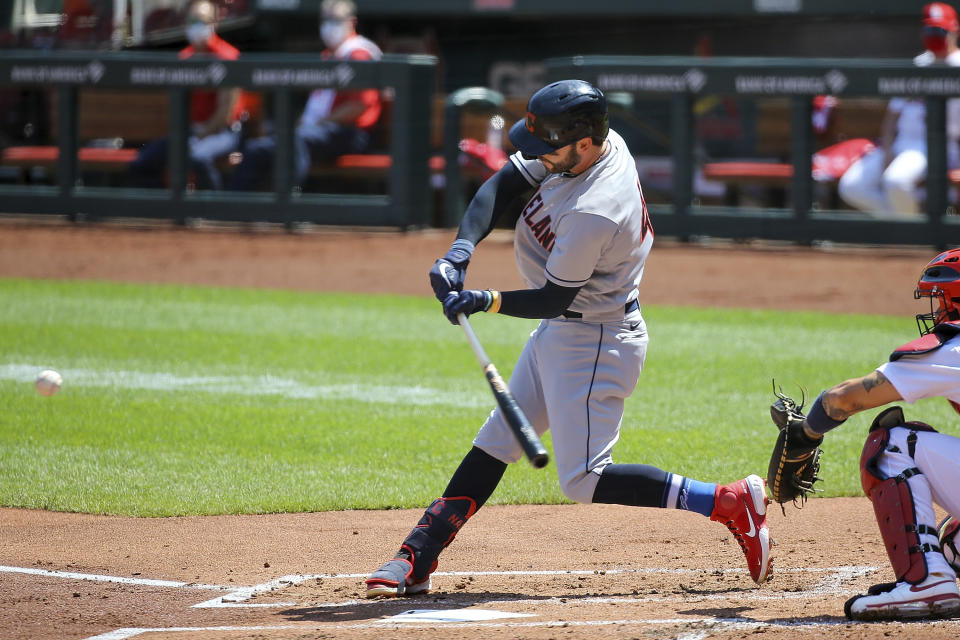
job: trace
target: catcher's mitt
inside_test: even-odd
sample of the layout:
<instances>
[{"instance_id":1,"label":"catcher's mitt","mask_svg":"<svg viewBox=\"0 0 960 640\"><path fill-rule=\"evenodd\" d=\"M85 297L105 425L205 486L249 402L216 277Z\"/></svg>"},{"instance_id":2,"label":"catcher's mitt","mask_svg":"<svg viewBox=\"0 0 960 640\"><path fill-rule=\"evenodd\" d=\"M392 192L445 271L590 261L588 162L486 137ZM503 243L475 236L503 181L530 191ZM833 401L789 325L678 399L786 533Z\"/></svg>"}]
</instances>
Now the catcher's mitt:
<instances>
[{"instance_id":1,"label":"catcher's mitt","mask_svg":"<svg viewBox=\"0 0 960 640\"><path fill-rule=\"evenodd\" d=\"M773 450L768 471L768 483L773 499L780 504L785 514L784 503L793 502L797 507L801 507L809 494L815 492L814 483L819 480L819 460L822 452L819 447L823 436L815 441L805 434L803 427L805 416L803 412L803 397L798 405L792 398L785 395L774 386L774 392L777 398L770 408L771 417L780 431Z\"/></svg>"}]
</instances>

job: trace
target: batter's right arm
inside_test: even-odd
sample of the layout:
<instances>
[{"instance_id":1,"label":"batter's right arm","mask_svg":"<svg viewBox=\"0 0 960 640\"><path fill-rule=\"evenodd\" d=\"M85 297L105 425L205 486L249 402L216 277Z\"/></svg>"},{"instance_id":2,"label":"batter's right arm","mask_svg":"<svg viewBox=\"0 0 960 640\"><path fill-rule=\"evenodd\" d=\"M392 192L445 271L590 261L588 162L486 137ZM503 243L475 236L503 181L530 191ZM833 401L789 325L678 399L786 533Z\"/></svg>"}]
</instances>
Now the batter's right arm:
<instances>
[{"instance_id":1,"label":"batter's right arm","mask_svg":"<svg viewBox=\"0 0 960 640\"><path fill-rule=\"evenodd\" d=\"M455 241L448 252L434 263L429 273L431 286L438 300L443 301L451 291L462 291L466 270L476 245L491 232L496 222L512 201L528 189L530 185L513 164L509 162L482 185L467 207Z\"/></svg>"}]
</instances>

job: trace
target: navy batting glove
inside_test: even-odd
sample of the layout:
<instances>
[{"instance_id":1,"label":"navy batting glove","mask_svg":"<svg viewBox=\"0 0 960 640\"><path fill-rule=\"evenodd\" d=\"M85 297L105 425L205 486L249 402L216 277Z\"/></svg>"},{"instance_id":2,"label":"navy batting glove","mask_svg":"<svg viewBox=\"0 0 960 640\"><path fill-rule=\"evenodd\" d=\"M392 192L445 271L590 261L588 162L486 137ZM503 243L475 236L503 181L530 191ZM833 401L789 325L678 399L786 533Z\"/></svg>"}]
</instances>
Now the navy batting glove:
<instances>
[{"instance_id":1,"label":"navy batting glove","mask_svg":"<svg viewBox=\"0 0 960 640\"><path fill-rule=\"evenodd\" d=\"M465 273L475 246L467 240L457 239L445 256L437 260L429 271L430 284L438 300L444 301L449 293L462 291L464 285Z\"/></svg>"},{"instance_id":2,"label":"navy batting glove","mask_svg":"<svg viewBox=\"0 0 960 640\"><path fill-rule=\"evenodd\" d=\"M467 263L455 264L444 258L439 258L434 264L429 272L430 284L438 300L443 301L452 292L457 292L462 291Z\"/></svg>"},{"instance_id":3,"label":"navy batting glove","mask_svg":"<svg viewBox=\"0 0 960 640\"><path fill-rule=\"evenodd\" d=\"M487 311L490 307L493 301L493 293L488 290L466 290L459 292L452 292L443 300L443 312L450 322L455 325L459 324L457 317L458 314L463 313L468 316L479 311Z\"/></svg>"}]
</instances>

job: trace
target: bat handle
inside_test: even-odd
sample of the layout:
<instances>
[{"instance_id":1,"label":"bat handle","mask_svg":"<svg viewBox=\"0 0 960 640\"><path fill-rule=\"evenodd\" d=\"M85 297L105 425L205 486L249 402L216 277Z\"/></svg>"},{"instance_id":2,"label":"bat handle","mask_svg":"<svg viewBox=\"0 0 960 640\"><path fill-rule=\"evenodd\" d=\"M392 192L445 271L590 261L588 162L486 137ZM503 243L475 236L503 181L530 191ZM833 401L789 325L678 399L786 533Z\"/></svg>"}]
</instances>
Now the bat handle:
<instances>
[{"instance_id":1,"label":"bat handle","mask_svg":"<svg viewBox=\"0 0 960 640\"><path fill-rule=\"evenodd\" d=\"M482 367L485 367L491 363L483 347L468 320L466 314L460 313L457 317L459 324L463 329L470 345Z\"/></svg>"}]
</instances>

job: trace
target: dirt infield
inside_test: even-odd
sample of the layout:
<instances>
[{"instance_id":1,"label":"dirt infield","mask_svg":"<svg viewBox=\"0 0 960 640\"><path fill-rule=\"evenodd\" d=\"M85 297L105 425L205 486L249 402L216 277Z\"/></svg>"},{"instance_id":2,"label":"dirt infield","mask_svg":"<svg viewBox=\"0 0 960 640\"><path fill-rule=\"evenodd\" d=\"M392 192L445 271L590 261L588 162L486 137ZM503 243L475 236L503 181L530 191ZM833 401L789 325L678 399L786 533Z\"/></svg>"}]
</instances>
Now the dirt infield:
<instances>
[{"instance_id":1,"label":"dirt infield","mask_svg":"<svg viewBox=\"0 0 960 640\"><path fill-rule=\"evenodd\" d=\"M857 639L920 638L937 640L960 637L960 620L918 624L849 624L842 616L843 601L870 585L893 578L866 498L812 500L804 510L771 511L770 528L776 541L773 579L759 588L752 584L738 547L724 527L689 513L597 505L490 507L482 509L444 554L431 595L384 602L362 600L362 578L388 556L419 516L419 511L349 512L193 518L141 519L0 509L0 638L175 638L189 640L257 638L583 638L719 640L748 637ZM27 224L7 221L0 224L0 276L198 283L311 290L376 291L430 296L425 271L450 242L450 232L409 233L334 231L289 235L273 231L199 230ZM931 250L819 250L782 247L692 247L660 242L649 261L640 300L660 304L790 308L903 315L905 324L920 309L910 294ZM471 282L503 288L518 287L509 236L497 234L484 244L470 269Z\"/></svg>"}]
</instances>

